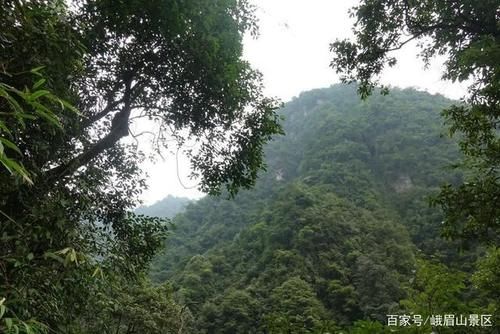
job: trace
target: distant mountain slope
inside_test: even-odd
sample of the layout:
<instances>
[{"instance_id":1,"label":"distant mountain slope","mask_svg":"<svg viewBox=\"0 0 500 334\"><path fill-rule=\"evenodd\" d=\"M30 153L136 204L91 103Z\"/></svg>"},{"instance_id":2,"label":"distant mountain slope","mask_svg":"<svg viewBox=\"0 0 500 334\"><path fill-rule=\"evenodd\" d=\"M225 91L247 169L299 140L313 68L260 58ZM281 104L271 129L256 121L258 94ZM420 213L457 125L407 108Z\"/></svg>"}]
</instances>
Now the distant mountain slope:
<instances>
[{"instance_id":1,"label":"distant mountain slope","mask_svg":"<svg viewBox=\"0 0 500 334\"><path fill-rule=\"evenodd\" d=\"M381 320L397 307L415 270L415 255L418 250L439 257L449 257L448 248L439 237L440 213L428 207L427 198L443 182L456 182L461 176L448 168L458 157L457 146L445 137L439 112L452 102L443 97L409 89L394 89L389 96L374 95L366 101L360 101L353 86L337 85L307 92L285 105L282 111L286 136L277 138L265 149L268 166L253 190L241 192L232 202L221 198L203 198L175 218L177 229L169 241L167 252L155 260L151 275L156 281L172 280L180 299L188 305L195 316L200 333L261 333L263 328L287 324L293 328L326 328L330 319L341 324L348 324L357 319L369 318Z\"/></svg>"},{"instance_id":2,"label":"distant mountain slope","mask_svg":"<svg viewBox=\"0 0 500 334\"><path fill-rule=\"evenodd\" d=\"M140 214L165 218L172 218L179 213L183 212L188 204L193 201L188 198L180 197L170 195L157 202L149 206L141 206L134 211L138 214Z\"/></svg>"}]
</instances>

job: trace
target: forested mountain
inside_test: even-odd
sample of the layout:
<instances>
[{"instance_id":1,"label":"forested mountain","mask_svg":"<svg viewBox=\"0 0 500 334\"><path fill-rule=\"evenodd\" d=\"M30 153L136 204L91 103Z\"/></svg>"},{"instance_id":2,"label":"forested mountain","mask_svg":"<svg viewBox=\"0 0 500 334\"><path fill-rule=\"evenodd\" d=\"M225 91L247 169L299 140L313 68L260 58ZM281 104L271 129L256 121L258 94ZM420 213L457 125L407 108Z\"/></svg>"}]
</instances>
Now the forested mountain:
<instances>
[{"instance_id":1,"label":"forested mountain","mask_svg":"<svg viewBox=\"0 0 500 334\"><path fill-rule=\"evenodd\" d=\"M157 202L149 206L141 206L135 210L135 213L144 215L165 218L172 218L176 215L184 210L191 200L189 198L172 196L173 195L168 195L168 196Z\"/></svg>"},{"instance_id":2,"label":"forested mountain","mask_svg":"<svg viewBox=\"0 0 500 334\"><path fill-rule=\"evenodd\" d=\"M11 334L247 334L496 333L500 332L500 49L499 0L360 0L349 12L354 21L349 39L342 39L343 28L298 23L288 9L282 19L295 21L289 35L314 36L331 33L329 64L341 82L358 86L338 85L301 94L281 109L278 99L265 95L264 82L277 80L254 68L246 53L246 36L258 36L259 15L273 16L251 0L130 0L0 0L0 333ZM190 203L172 198L134 213L146 184L145 150L159 156L175 149L184 150L201 192L221 196ZM414 41L411 53L430 67L435 56L442 56L441 78L468 86L458 102L409 89L389 89L379 86L385 69L399 63L402 49ZM285 57L298 55L281 88L289 92L302 84L300 72L326 66L299 52L289 52L289 45L311 51L308 39L272 43L287 52L265 59L288 67ZM303 19L316 21L320 6L302 2ZM269 54L272 50L263 48L255 54ZM340 5L327 10L340 14Z\"/></svg>"},{"instance_id":3,"label":"forested mountain","mask_svg":"<svg viewBox=\"0 0 500 334\"><path fill-rule=\"evenodd\" d=\"M488 297L479 300L468 279L480 250L457 252L457 245L440 238L441 215L437 209L429 207L429 199L441 184L459 182L462 176L451 167L459 157L457 145L446 137L439 111L452 103L443 97L409 89L394 89L388 97L376 94L365 101L359 99L354 86L336 85L329 88L306 92L285 105L282 111L286 135L273 141L266 149L267 171L261 175L255 189L241 193L233 200L207 197L192 204L174 219L176 229L168 240L167 251L153 262L151 276L156 282L172 281L179 302L189 307L195 319L194 326L199 333L322 333L355 324L357 333L382 333L387 314L473 311L489 305ZM435 298L432 308L420 300L424 296Z\"/></svg>"}]
</instances>

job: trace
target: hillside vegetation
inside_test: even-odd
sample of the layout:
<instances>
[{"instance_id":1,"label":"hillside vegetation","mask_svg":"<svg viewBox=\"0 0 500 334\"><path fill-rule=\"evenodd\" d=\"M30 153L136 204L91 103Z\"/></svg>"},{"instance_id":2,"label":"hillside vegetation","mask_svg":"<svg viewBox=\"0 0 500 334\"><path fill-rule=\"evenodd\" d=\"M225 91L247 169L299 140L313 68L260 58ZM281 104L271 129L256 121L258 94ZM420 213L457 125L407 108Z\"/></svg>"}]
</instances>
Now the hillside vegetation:
<instances>
[{"instance_id":1,"label":"hillside vegetation","mask_svg":"<svg viewBox=\"0 0 500 334\"><path fill-rule=\"evenodd\" d=\"M441 215L438 210L429 206L429 200L443 183L461 182L461 175L451 168L459 156L457 145L446 137L439 112L452 102L442 97L409 89L392 91L388 97L376 94L366 101L360 101L353 86L335 85L330 88L310 91L287 103L282 112L286 134L267 146L266 155L268 167L253 190L242 192L233 200L207 197L187 207L186 211L175 218L176 230L167 242L167 252L154 261L151 276L156 282L171 281L179 302L188 306L193 315L195 332L206 333L322 333L350 326L359 333L383 332L388 314L430 314L442 312L469 313L493 306L488 298L481 298L469 282L480 250L473 247L467 252L458 252L458 245L440 238ZM425 302L426 298L434 299L433 304Z\"/></svg>"}]
</instances>

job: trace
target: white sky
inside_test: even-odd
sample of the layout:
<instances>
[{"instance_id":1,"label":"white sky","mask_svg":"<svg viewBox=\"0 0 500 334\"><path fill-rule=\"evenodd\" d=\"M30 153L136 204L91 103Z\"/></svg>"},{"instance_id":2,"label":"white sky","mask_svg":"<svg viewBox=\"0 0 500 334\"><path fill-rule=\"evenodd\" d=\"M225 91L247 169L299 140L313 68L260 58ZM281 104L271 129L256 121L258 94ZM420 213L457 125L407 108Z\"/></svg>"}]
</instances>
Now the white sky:
<instances>
[{"instance_id":1,"label":"white sky","mask_svg":"<svg viewBox=\"0 0 500 334\"><path fill-rule=\"evenodd\" d=\"M337 39L350 37L353 19L349 18L348 11L358 1L350 0L255 0L251 1L258 7L257 13L260 29L260 35L257 40L247 36L244 42L244 56L252 65L263 73L266 95L277 97L286 102L301 92L315 88L327 87L340 81L334 71L329 66L332 56L329 50L329 44ZM398 65L386 71L382 77L382 83L400 87L413 87L433 93L439 93L452 98L458 98L465 94L465 85L454 84L440 80L443 59L436 59L426 71L424 65L416 56L416 49L414 45L408 45L408 47L397 52ZM204 195L196 190L196 181L189 180L189 164L186 159L180 156L178 160L174 156L165 157L166 161L155 164L146 163L142 166L149 174L148 182L149 188L142 195L145 204L150 204L170 195L198 198Z\"/></svg>"}]
</instances>

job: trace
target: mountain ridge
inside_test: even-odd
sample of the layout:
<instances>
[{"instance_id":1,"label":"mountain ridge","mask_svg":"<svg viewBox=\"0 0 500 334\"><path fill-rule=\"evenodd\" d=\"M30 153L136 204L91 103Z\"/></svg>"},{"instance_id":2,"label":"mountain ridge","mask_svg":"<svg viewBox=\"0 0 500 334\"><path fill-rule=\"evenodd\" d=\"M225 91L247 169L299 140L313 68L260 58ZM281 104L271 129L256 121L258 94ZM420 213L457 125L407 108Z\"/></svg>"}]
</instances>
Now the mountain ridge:
<instances>
[{"instance_id":1,"label":"mountain ridge","mask_svg":"<svg viewBox=\"0 0 500 334\"><path fill-rule=\"evenodd\" d=\"M383 322L385 315L400 310L400 301L409 296L408 287L418 267L417 258L430 255L449 261L459 258L455 252L449 251L450 245L439 238L440 212L428 206L428 199L443 183L460 181L461 175L446 169L459 158L457 145L445 137L439 112L453 102L443 97L408 89L394 89L389 96L375 95L364 101L358 98L355 86L335 85L326 89L319 89L304 93L283 107L285 136L277 138L266 147L267 171L262 173L254 189L240 192L233 200L206 197L187 207L185 212L175 217L176 230L169 240L166 253L154 261L150 277L157 282L172 281L179 300L189 306L196 320L196 326L204 333L260 333L265 328L288 326L294 329L307 327L312 331L338 324L345 326L360 318Z\"/></svg>"}]
</instances>

